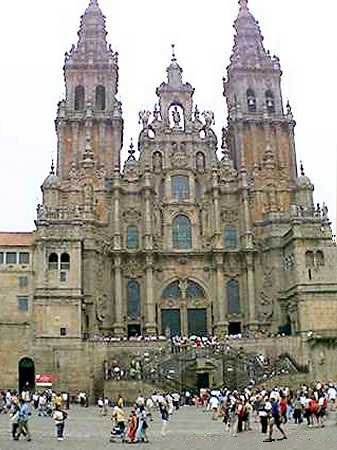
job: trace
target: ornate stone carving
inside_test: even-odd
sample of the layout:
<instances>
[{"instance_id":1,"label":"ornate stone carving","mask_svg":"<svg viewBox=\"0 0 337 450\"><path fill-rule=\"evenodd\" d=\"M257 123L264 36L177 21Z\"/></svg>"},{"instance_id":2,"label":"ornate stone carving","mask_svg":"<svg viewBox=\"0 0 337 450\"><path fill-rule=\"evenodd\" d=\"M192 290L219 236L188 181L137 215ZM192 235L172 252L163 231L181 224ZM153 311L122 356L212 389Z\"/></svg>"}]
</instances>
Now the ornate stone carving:
<instances>
[{"instance_id":1,"label":"ornate stone carving","mask_svg":"<svg viewBox=\"0 0 337 450\"><path fill-rule=\"evenodd\" d=\"M222 210L221 214L223 223L228 224L236 224L238 220L239 216L238 210L225 208L225 209Z\"/></svg>"},{"instance_id":2,"label":"ornate stone carving","mask_svg":"<svg viewBox=\"0 0 337 450\"><path fill-rule=\"evenodd\" d=\"M142 216L141 212L139 211L135 208L130 208L126 210L122 213L122 215L123 219L128 223L137 223L141 220Z\"/></svg>"},{"instance_id":3,"label":"ornate stone carving","mask_svg":"<svg viewBox=\"0 0 337 450\"><path fill-rule=\"evenodd\" d=\"M274 312L274 294L275 296L274 287L274 281L273 270L267 270L264 274L263 284L262 289L259 296L258 315L258 319L263 323L267 323L272 319Z\"/></svg>"},{"instance_id":4,"label":"ornate stone carving","mask_svg":"<svg viewBox=\"0 0 337 450\"><path fill-rule=\"evenodd\" d=\"M130 258L129 260L122 265L123 274L128 278L138 278L142 276L143 272L143 266L141 262L136 258Z\"/></svg>"}]
</instances>

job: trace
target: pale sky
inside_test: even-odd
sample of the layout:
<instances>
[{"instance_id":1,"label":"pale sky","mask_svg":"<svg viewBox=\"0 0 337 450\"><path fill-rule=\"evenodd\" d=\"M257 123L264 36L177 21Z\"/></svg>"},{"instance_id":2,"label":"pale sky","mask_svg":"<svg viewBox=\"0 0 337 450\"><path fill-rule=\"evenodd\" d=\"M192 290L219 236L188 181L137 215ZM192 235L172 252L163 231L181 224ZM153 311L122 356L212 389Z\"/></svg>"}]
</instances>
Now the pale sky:
<instances>
[{"instance_id":1,"label":"pale sky","mask_svg":"<svg viewBox=\"0 0 337 450\"><path fill-rule=\"evenodd\" d=\"M0 29L1 54L0 163L0 231L33 231L36 205L41 200L40 185L48 174L52 157L56 158L56 138L54 127L57 103L64 95L63 72L64 53L76 42L80 19L90 0L3 0L1 6L2 23ZM171 43L175 43L178 61L184 70L184 78L196 88L195 101L201 110L210 109L215 111L216 129L219 138L227 117L222 82L233 44L234 31L232 27L238 11L238 0L99 0L100 5L107 18L108 40L120 55L119 97L122 101L125 124L125 153L132 135L136 140L140 129L138 123L138 111L145 108L152 109L157 99L154 91L166 77L166 68L170 61ZM283 99L290 100L297 123L296 142L298 161L303 160L306 173L316 186L315 202L328 202L331 220L336 221L336 140L337 106L336 81L337 77L336 28L337 4L332 0L249 0L250 8L260 23L265 40L265 47L280 57L283 71Z\"/></svg>"}]
</instances>

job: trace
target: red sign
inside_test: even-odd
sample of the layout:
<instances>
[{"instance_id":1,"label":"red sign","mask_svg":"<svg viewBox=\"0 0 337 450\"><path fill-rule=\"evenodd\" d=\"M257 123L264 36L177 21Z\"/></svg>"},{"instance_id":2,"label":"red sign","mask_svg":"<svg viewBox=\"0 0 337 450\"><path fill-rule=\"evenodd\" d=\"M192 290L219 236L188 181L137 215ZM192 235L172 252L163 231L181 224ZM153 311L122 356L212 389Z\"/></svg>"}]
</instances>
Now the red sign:
<instances>
[{"instance_id":1,"label":"red sign","mask_svg":"<svg viewBox=\"0 0 337 450\"><path fill-rule=\"evenodd\" d=\"M42 374L44 375L36 375L35 380L37 384L53 384L57 379L58 378L54 375L46 374Z\"/></svg>"}]
</instances>

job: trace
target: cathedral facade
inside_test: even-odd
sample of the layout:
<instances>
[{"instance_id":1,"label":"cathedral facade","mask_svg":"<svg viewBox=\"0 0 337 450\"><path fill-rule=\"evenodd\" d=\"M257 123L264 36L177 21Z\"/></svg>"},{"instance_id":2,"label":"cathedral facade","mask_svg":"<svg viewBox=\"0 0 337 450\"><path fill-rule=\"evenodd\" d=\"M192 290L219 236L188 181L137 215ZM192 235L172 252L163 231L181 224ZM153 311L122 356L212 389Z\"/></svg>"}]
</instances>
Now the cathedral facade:
<instances>
[{"instance_id":1,"label":"cathedral facade","mask_svg":"<svg viewBox=\"0 0 337 450\"><path fill-rule=\"evenodd\" d=\"M157 104L153 111L140 111L141 131L137 144L131 143L127 160L122 165L123 129L122 105L117 99L119 76L118 57L106 40L105 19L96 0L92 0L81 19L78 43L66 55L64 68L66 97L58 106L56 129L58 141L57 162L42 185L43 201L37 208L36 230L32 233L0 233L0 281L4 306L0 326L0 337L10 348L15 337L17 343L8 357L8 369L2 381L8 387L16 374L18 361L27 356L33 359L40 373L62 371L62 365L91 360L84 353L88 341L96 336L218 335L253 334L257 332L302 335L313 330L334 329L337 312L337 254L326 207L314 204L312 183L296 160L294 136L295 122L290 104L283 105L280 60L265 49L261 31L245 0L240 0L234 47L224 82L224 93L228 112L227 125L219 139L213 130L214 114L208 110L201 112L193 102L194 87L183 79L183 71L176 58L174 48L166 79L156 90Z\"/></svg>"}]
</instances>

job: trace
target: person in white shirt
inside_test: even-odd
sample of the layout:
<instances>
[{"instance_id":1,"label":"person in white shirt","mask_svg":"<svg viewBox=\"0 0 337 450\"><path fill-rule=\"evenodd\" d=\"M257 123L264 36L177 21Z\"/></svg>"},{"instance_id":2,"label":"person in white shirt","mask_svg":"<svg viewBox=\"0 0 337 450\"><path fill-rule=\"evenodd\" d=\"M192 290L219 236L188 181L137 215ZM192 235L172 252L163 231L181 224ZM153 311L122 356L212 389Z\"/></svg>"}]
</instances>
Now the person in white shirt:
<instances>
[{"instance_id":1,"label":"person in white shirt","mask_svg":"<svg viewBox=\"0 0 337 450\"><path fill-rule=\"evenodd\" d=\"M212 412L212 420L217 420L218 418L219 405L220 405L219 399L215 396L212 396L209 401L209 405L210 409Z\"/></svg>"}]
</instances>

